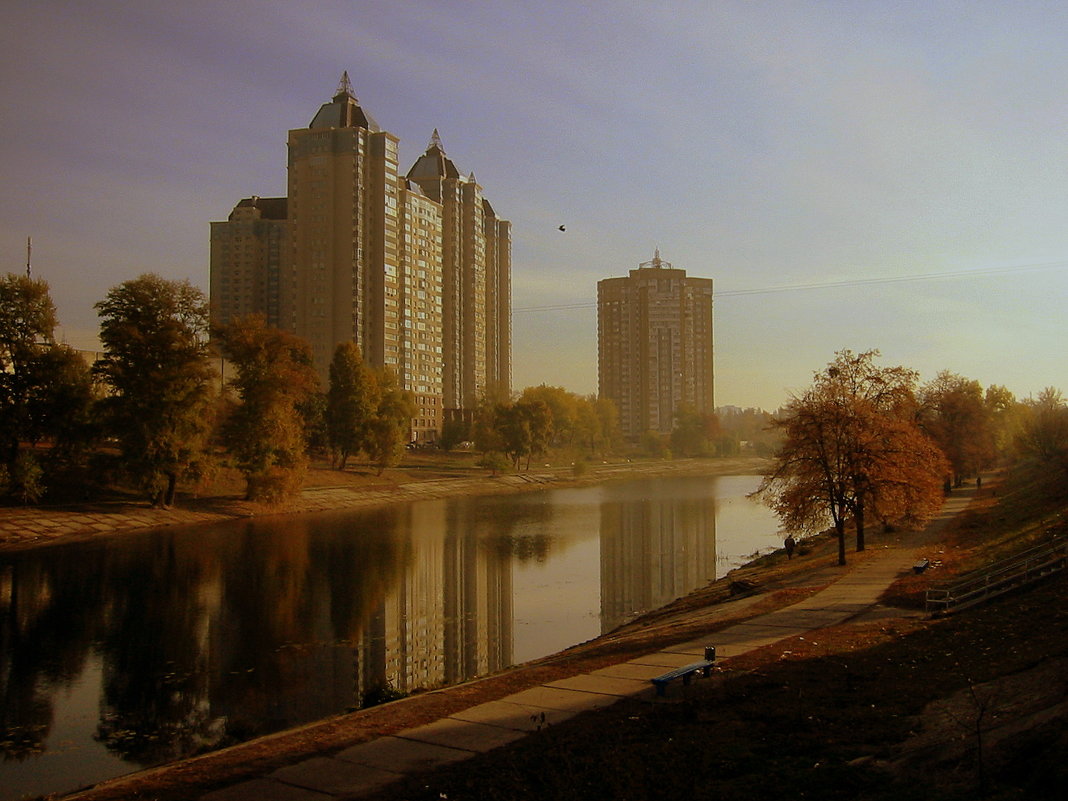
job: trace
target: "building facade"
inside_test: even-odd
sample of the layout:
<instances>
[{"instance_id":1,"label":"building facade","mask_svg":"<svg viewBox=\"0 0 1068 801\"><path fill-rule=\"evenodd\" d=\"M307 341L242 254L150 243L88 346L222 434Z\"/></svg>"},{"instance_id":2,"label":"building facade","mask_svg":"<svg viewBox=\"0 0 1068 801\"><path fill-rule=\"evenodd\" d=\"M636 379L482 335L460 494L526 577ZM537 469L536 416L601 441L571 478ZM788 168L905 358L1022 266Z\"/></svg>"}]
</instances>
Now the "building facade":
<instances>
[{"instance_id":1,"label":"building facade","mask_svg":"<svg viewBox=\"0 0 1068 801\"><path fill-rule=\"evenodd\" d=\"M213 319L221 324L226 324L237 318L254 313L263 314L270 325L282 327L283 317L281 298L284 264L288 253L290 232L286 198L262 198L253 196L240 201L225 221L210 223L210 291Z\"/></svg>"},{"instance_id":2,"label":"building facade","mask_svg":"<svg viewBox=\"0 0 1068 801\"><path fill-rule=\"evenodd\" d=\"M604 279L598 283L598 372L600 397L611 399L618 407L621 432L629 441L637 441L645 432L668 433L673 429L677 412L686 407L703 414L714 414L713 330L713 280L686 276L686 272L662 260L657 249L653 259L630 271L627 277Z\"/></svg>"},{"instance_id":3,"label":"building facade","mask_svg":"<svg viewBox=\"0 0 1068 801\"><path fill-rule=\"evenodd\" d=\"M511 312L510 301L511 241L510 223L497 217L473 174L465 178L445 152L436 129L426 150L405 176L410 185L419 187L426 196L440 204L442 210L443 318L443 390L446 406L451 409L473 409L488 387L510 392Z\"/></svg>"},{"instance_id":4,"label":"building facade","mask_svg":"<svg viewBox=\"0 0 1068 801\"><path fill-rule=\"evenodd\" d=\"M510 392L511 328L510 270L511 250L510 223L497 217L472 176L464 178L446 155L436 130L426 152L405 176L398 168L398 138L385 130L357 102L346 73L332 100L322 105L307 128L291 130L288 137L288 198L269 199L284 242L276 266L256 263L260 249L247 254L230 242L237 237L248 238L235 226L257 212L264 217L263 199L242 200L227 223L212 223L211 289L214 313L221 323L251 311L265 314L269 321L308 340L324 384L336 345L347 340L357 343L367 364L394 370L402 387L414 393L419 411L411 426L413 440L435 440L447 415L470 410L490 385ZM277 296L245 294L244 281L258 270L278 277ZM276 309L259 303L274 296Z\"/></svg>"}]
</instances>

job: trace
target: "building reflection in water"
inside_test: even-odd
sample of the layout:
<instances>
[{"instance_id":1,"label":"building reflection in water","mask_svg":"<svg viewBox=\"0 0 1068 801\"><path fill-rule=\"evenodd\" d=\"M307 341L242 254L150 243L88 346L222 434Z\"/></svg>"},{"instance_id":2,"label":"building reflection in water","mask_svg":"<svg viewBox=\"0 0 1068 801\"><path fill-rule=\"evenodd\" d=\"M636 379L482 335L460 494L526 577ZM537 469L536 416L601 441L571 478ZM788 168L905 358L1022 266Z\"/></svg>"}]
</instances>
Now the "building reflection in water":
<instances>
[{"instance_id":1,"label":"building reflection in water","mask_svg":"<svg viewBox=\"0 0 1068 801\"><path fill-rule=\"evenodd\" d=\"M673 479L508 496L430 501L356 513L248 520L184 530L171 529L0 556L0 799L67 790L86 783L357 708L369 698L459 682L507 667L515 660L516 574L550 591L554 612L539 600L537 626L523 616L523 659L546 652L527 642L532 627L573 638L550 651L610 630L639 612L661 606L716 577L716 499L710 482Z\"/></svg>"},{"instance_id":2,"label":"building reflection in water","mask_svg":"<svg viewBox=\"0 0 1068 801\"><path fill-rule=\"evenodd\" d=\"M702 492L671 498L625 494L610 494L601 504L600 538L601 552L601 633L605 633L643 612L659 608L716 578L716 500L710 493Z\"/></svg>"}]
</instances>

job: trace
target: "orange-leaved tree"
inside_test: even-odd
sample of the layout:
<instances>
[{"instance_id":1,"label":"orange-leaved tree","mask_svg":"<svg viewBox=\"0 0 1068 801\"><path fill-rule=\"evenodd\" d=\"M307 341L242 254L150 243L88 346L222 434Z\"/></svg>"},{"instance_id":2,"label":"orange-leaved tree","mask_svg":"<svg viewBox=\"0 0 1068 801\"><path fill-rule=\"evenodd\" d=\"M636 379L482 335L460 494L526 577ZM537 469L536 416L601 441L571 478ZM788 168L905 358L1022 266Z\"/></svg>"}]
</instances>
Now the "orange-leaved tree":
<instances>
[{"instance_id":1,"label":"orange-leaved tree","mask_svg":"<svg viewBox=\"0 0 1068 801\"><path fill-rule=\"evenodd\" d=\"M846 564L845 531L850 520L856 529L858 551L865 549L865 526L869 517L887 522L919 521L933 513L941 503L941 483L947 467L940 449L916 426L915 372L902 367L879 367L875 362L877 350L856 354L847 350L837 353L834 361L814 376L813 386L789 403L782 414L772 421L784 438L760 487L755 494L776 511L786 530L816 533L832 525L837 535L839 564Z\"/></svg>"}]
</instances>

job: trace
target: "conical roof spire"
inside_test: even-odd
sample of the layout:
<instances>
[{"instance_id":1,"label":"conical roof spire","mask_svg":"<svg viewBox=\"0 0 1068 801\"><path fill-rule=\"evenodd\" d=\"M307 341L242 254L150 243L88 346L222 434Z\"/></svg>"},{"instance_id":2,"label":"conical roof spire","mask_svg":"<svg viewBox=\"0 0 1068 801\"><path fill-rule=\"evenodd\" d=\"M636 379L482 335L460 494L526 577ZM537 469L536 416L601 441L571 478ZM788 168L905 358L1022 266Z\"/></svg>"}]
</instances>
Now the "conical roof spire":
<instances>
[{"instance_id":1,"label":"conical roof spire","mask_svg":"<svg viewBox=\"0 0 1068 801\"><path fill-rule=\"evenodd\" d=\"M655 268L653 269L665 268L672 269L673 265L670 263L662 260L659 248L657 245L654 252L654 256L652 260L645 262L639 264L639 268Z\"/></svg>"},{"instance_id":2,"label":"conical roof spire","mask_svg":"<svg viewBox=\"0 0 1068 801\"><path fill-rule=\"evenodd\" d=\"M445 152L437 127L433 131L427 150L434 148L436 148L444 154Z\"/></svg>"},{"instance_id":3,"label":"conical roof spire","mask_svg":"<svg viewBox=\"0 0 1068 801\"><path fill-rule=\"evenodd\" d=\"M346 69L342 75L335 93L334 100L344 99L346 96L355 99L353 88Z\"/></svg>"},{"instance_id":4,"label":"conical roof spire","mask_svg":"<svg viewBox=\"0 0 1068 801\"><path fill-rule=\"evenodd\" d=\"M308 127L313 128L364 128L370 131L377 132L381 130L374 118L362 109L354 94L347 70L344 71L339 82L336 93L329 103L323 104Z\"/></svg>"}]
</instances>

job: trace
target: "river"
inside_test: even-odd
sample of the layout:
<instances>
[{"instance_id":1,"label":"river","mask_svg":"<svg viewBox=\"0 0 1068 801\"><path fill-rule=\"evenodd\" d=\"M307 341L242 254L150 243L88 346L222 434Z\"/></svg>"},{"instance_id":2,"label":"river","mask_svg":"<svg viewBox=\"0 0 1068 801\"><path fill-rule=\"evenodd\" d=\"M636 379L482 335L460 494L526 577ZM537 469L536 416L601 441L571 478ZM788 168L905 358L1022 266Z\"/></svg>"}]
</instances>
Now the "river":
<instances>
[{"instance_id":1,"label":"river","mask_svg":"<svg viewBox=\"0 0 1068 801\"><path fill-rule=\"evenodd\" d=\"M0 555L0 801L66 790L332 715L394 693L452 684L552 653L597 636L644 611L655 609L740 565L753 553L778 545L777 523L770 511L746 498L760 480L754 476L675 476L524 493L422 501L373 510L232 521L199 527L174 528Z\"/></svg>"}]
</instances>

